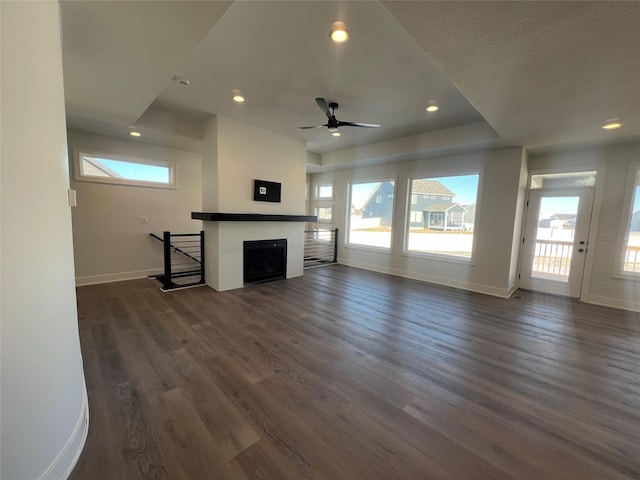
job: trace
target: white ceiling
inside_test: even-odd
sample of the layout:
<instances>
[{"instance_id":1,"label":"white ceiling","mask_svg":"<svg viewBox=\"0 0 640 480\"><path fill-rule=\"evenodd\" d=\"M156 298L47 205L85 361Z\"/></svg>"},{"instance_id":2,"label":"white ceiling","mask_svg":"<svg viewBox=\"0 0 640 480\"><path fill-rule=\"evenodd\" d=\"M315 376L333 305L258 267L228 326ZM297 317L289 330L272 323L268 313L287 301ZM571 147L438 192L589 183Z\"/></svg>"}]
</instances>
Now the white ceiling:
<instances>
[{"instance_id":1,"label":"white ceiling","mask_svg":"<svg viewBox=\"0 0 640 480\"><path fill-rule=\"evenodd\" d=\"M640 2L413 2L244 1L230 2L177 1L62 1L63 57L67 114L70 127L128 138L128 125L137 124L143 132L141 140L192 149L199 148L202 120L212 115L222 115L306 141L308 150L318 154L312 170L367 163L468 150L482 146L522 145L540 149L638 138L640 134ZM314 102L316 96L340 103L336 116L341 120L383 124L377 129L342 127L342 137L332 137L325 128L301 130L296 127L325 123L326 118ZM328 39L332 22L344 21L352 36L345 44L335 44ZM599 127L609 118L621 118L624 127L609 133ZM243 105L231 102L231 89L241 89L247 99ZM437 99L442 109L433 115L425 111L428 100ZM175 76L190 80L191 87L182 87L172 80Z\"/></svg>"}]
</instances>

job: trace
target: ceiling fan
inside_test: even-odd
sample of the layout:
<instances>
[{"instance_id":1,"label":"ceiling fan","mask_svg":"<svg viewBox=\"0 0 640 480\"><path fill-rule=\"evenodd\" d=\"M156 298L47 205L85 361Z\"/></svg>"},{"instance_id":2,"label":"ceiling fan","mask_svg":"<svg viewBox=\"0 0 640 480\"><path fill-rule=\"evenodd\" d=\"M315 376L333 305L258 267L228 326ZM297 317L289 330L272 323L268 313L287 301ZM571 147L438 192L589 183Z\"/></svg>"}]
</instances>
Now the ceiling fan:
<instances>
[{"instance_id":1,"label":"ceiling fan","mask_svg":"<svg viewBox=\"0 0 640 480\"><path fill-rule=\"evenodd\" d=\"M307 129L323 127L327 127L330 132L337 132L339 126L349 126L371 128L376 128L382 126L378 124L360 123L336 120L335 112L339 107L338 103L332 102L327 104L326 100L323 98L316 98L315 100L319 108L324 112L328 119L327 123L321 125L298 127L301 129Z\"/></svg>"}]
</instances>

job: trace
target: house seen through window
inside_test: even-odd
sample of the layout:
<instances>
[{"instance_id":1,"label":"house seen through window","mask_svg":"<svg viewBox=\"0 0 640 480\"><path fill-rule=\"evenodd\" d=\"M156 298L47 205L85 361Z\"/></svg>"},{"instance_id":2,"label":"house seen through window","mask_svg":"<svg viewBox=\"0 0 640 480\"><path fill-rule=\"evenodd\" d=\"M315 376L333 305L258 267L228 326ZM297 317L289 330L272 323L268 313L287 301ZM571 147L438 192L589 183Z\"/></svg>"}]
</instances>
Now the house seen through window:
<instances>
[{"instance_id":1,"label":"house seen through window","mask_svg":"<svg viewBox=\"0 0 640 480\"><path fill-rule=\"evenodd\" d=\"M452 256L470 259L472 255L476 205L477 199L479 174L413 179L410 184L412 201L410 205L407 238L407 251Z\"/></svg>"},{"instance_id":2,"label":"house seen through window","mask_svg":"<svg viewBox=\"0 0 640 480\"><path fill-rule=\"evenodd\" d=\"M391 243L394 203L395 182L390 180L376 182L354 183L350 185L350 210L347 243L354 245L360 245L387 249L391 249Z\"/></svg>"},{"instance_id":3,"label":"house seen through window","mask_svg":"<svg viewBox=\"0 0 640 480\"><path fill-rule=\"evenodd\" d=\"M635 168L635 181L632 187L632 191L630 196L631 200L630 211L626 232L626 236L622 251L622 271L629 273L640 273L640 167Z\"/></svg>"}]
</instances>

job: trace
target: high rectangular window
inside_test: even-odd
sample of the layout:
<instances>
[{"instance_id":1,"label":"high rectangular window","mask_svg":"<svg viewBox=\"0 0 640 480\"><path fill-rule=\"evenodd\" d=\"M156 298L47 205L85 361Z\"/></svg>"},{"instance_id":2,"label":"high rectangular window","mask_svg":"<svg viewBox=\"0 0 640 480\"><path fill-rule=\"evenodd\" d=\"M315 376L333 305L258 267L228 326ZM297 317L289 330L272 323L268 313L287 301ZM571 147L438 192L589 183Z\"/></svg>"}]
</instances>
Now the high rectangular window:
<instances>
[{"instance_id":1,"label":"high rectangular window","mask_svg":"<svg viewBox=\"0 0 640 480\"><path fill-rule=\"evenodd\" d=\"M168 162L157 162L107 154L78 152L74 168L76 180L127 185L168 188L175 188L175 165Z\"/></svg>"},{"instance_id":2,"label":"high rectangular window","mask_svg":"<svg viewBox=\"0 0 640 480\"><path fill-rule=\"evenodd\" d=\"M411 201L409 205L407 235L407 251L427 254L451 256L466 259L471 259L473 247L476 205L478 192L479 174L471 174L442 177L431 177L412 179L410 185Z\"/></svg>"},{"instance_id":3,"label":"high rectangular window","mask_svg":"<svg viewBox=\"0 0 640 480\"><path fill-rule=\"evenodd\" d=\"M391 179L371 182L353 183L349 186L350 210L347 238L347 243L353 245L359 245L390 250L391 244L394 204L395 182Z\"/></svg>"}]
</instances>

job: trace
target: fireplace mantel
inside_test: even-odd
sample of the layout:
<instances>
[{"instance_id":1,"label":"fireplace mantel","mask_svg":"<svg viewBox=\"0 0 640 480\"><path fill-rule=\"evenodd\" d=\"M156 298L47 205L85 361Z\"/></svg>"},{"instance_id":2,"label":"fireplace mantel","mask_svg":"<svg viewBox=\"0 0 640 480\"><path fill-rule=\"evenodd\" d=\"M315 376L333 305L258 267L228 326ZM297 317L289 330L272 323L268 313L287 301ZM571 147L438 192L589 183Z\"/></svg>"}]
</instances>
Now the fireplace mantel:
<instances>
[{"instance_id":1,"label":"fireplace mantel","mask_svg":"<svg viewBox=\"0 0 640 480\"><path fill-rule=\"evenodd\" d=\"M299 215L258 214L227 213L191 212L191 218L197 220L212 221L257 222L255 221L274 222L317 222L317 216Z\"/></svg>"}]
</instances>

